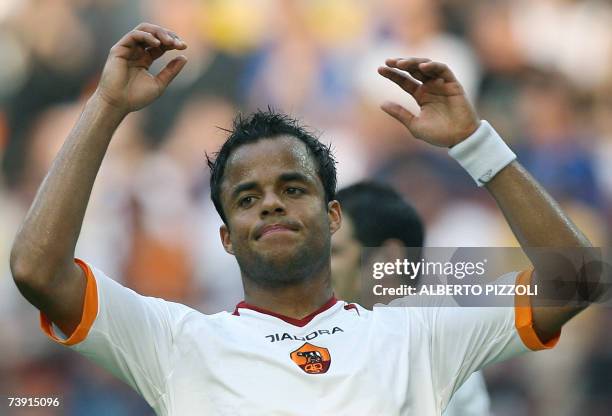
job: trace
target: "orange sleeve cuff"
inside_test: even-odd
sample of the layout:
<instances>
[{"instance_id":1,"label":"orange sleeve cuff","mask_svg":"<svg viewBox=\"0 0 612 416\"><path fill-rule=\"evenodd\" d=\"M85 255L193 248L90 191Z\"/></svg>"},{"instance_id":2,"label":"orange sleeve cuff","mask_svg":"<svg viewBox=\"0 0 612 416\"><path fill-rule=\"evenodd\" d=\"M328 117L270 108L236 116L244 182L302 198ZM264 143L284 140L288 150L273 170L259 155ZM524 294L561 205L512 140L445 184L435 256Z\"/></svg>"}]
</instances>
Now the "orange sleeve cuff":
<instances>
[{"instance_id":1,"label":"orange sleeve cuff","mask_svg":"<svg viewBox=\"0 0 612 416\"><path fill-rule=\"evenodd\" d=\"M533 317L533 313L530 300L527 294L515 295L515 325L521 339L525 346L534 351L553 348L558 342L560 338L561 330L551 339L545 343L541 341L534 329ZM533 270L527 270L518 274L516 281L516 285L529 285L533 274Z\"/></svg>"},{"instance_id":2,"label":"orange sleeve cuff","mask_svg":"<svg viewBox=\"0 0 612 416\"><path fill-rule=\"evenodd\" d=\"M67 339L61 339L54 333L51 320L40 311L40 326L43 332L54 341L62 345L71 346L79 343L86 338L96 318L98 311L98 301L97 286L95 278L90 268L86 263L79 259L75 259L75 263L80 266L84 273L86 278L86 288L81 319L79 325Z\"/></svg>"}]
</instances>

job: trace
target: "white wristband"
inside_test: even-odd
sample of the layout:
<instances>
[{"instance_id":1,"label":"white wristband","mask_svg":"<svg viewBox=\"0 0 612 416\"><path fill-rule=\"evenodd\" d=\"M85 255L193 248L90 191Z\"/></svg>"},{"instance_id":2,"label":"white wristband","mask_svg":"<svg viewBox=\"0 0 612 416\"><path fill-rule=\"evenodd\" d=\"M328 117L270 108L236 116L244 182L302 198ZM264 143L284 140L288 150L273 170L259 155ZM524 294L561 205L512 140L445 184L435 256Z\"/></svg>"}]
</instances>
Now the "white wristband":
<instances>
[{"instance_id":1,"label":"white wristband","mask_svg":"<svg viewBox=\"0 0 612 416\"><path fill-rule=\"evenodd\" d=\"M469 174L476 182L479 187L483 186L495 176L500 171L506 166L516 159L516 156L494 129L487 121L482 120L480 125L476 131L470 136L450 149L448 154L455 159Z\"/></svg>"}]
</instances>

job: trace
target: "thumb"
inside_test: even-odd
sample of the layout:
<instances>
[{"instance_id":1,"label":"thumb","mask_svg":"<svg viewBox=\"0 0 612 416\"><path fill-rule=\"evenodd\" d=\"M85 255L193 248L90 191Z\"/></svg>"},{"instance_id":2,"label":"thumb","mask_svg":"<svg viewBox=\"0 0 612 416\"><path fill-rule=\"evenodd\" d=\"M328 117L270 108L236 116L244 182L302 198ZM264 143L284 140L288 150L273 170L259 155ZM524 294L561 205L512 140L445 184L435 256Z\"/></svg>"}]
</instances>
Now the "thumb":
<instances>
[{"instance_id":1,"label":"thumb","mask_svg":"<svg viewBox=\"0 0 612 416\"><path fill-rule=\"evenodd\" d=\"M381 105L381 109L388 114L403 124L408 128L411 122L415 117L411 112L400 105L392 102L386 101Z\"/></svg>"},{"instance_id":2,"label":"thumb","mask_svg":"<svg viewBox=\"0 0 612 416\"><path fill-rule=\"evenodd\" d=\"M158 74L156 77L156 79L163 91L178 74L186 64L187 59L184 55L180 55L171 60Z\"/></svg>"}]
</instances>

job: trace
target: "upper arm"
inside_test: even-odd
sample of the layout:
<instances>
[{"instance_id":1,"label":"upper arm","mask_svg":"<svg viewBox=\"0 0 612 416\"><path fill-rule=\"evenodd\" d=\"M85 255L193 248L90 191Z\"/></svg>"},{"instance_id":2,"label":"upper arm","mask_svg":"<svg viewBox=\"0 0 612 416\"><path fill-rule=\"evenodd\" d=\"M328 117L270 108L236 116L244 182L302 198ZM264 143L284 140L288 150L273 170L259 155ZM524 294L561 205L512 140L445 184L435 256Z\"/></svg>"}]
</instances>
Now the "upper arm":
<instances>
[{"instance_id":1,"label":"upper arm","mask_svg":"<svg viewBox=\"0 0 612 416\"><path fill-rule=\"evenodd\" d=\"M432 336L432 367L436 389L446 401L473 372L487 365L507 359L523 352L528 351L528 347L523 343L515 326L515 315L511 307L443 307L436 311L431 311L433 315L430 325Z\"/></svg>"},{"instance_id":2,"label":"upper arm","mask_svg":"<svg viewBox=\"0 0 612 416\"><path fill-rule=\"evenodd\" d=\"M79 264L72 262L51 279L47 279L44 283L32 284L27 281L15 280L17 286L26 299L60 328L64 333L69 334L73 332L78 326L82 316L86 285L86 276L84 270Z\"/></svg>"},{"instance_id":3,"label":"upper arm","mask_svg":"<svg viewBox=\"0 0 612 416\"><path fill-rule=\"evenodd\" d=\"M531 306L529 298L523 299L516 295L513 306L499 307L455 307L443 306L436 308L425 308L425 319L432 335L432 365L436 384L443 397L447 398L475 371L489 364L505 360L526 351L552 348L556 343L560 334L556 332L550 339L542 339L539 333L535 331L534 310ZM513 273L504 276L497 280L495 284L528 284L531 276L530 271L517 274Z\"/></svg>"},{"instance_id":4,"label":"upper arm","mask_svg":"<svg viewBox=\"0 0 612 416\"><path fill-rule=\"evenodd\" d=\"M74 331L66 333L67 338L63 339L54 334L51 318L41 313L41 326L43 331L55 341L71 348L87 357L130 385L154 408L164 405L163 400L167 377L173 367L176 339L182 336L182 328L187 317L193 310L185 306L160 299L141 295L109 278L102 272L77 259L84 273L86 286L83 298L82 314Z\"/></svg>"},{"instance_id":5,"label":"upper arm","mask_svg":"<svg viewBox=\"0 0 612 416\"><path fill-rule=\"evenodd\" d=\"M558 337L559 332L564 324L565 323L579 312L575 307L567 306L563 307L560 306L556 307L532 307L533 315L534 329L539 339L546 343Z\"/></svg>"},{"instance_id":6,"label":"upper arm","mask_svg":"<svg viewBox=\"0 0 612 416\"><path fill-rule=\"evenodd\" d=\"M546 282L538 272L534 271L532 274L532 280L539 288L538 294L534 298L532 304L533 322L534 330L543 342L547 342L557 337L563 325L585 308L586 302L581 305L578 302L569 300L562 304L562 300L568 298L568 293L574 294L579 283L566 278L567 282L557 279L552 286L551 281Z\"/></svg>"}]
</instances>

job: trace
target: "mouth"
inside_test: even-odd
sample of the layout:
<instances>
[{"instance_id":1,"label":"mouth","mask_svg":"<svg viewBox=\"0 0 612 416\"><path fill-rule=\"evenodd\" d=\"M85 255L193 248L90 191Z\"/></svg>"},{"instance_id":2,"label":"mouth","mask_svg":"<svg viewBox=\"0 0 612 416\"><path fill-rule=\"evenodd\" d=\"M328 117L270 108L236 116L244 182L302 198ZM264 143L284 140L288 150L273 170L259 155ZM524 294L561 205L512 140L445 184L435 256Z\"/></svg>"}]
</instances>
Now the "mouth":
<instances>
[{"instance_id":1,"label":"mouth","mask_svg":"<svg viewBox=\"0 0 612 416\"><path fill-rule=\"evenodd\" d=\"M289 232L294 232L298 230L294 227L284 224L276 224L272 224L264 226L258 233L255 240L258 240L265 236L271 235L273 234Z\"/></svg>"}]
</instances>

